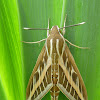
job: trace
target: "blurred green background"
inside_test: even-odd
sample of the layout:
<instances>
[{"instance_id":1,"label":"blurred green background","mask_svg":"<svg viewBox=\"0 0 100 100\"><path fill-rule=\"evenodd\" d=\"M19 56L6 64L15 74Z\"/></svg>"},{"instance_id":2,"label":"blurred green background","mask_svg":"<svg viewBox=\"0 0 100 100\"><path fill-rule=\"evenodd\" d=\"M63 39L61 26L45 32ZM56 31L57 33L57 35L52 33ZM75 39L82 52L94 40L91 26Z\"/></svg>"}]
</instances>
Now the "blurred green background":
<instances>
[{"instance_id":1,"label":"blurred green background","mask_svg":"<svg viewBox=\"0 0 100 100\"><path fill-rule=\"evenodd\" d=\"M55 25L58 25L59 27L63 26L64 18L65 18L65 14L67 14L66 26L79 23L80 22L86 22L86 24L80 26L67 28L66 33L64 37L74 44L81 46L89 47L92 49L88 50L84 50L69 46L72 54L73 55L79 70L86 86L88 96L88 100L99 100L100 98L100 44L100 6L99 8L100 1L98 0L26 0L10 0L1 0L0 5L0 100L25 100L26 94L26 89L28 82L30 76L37 59L38 56L45 42L43 42L39 44L25 44L20 41L37 41L47 37L46 31L44 30L37 30L31 31L23 30L23 27L40 28L47 28L47 22L49 17L50 19L50 28ZM61 93L60 92L59 99L60 100L67 100L67 98ZM50 100L50 93L49 93L41 100Z\"/></svg>"}]
</instances>

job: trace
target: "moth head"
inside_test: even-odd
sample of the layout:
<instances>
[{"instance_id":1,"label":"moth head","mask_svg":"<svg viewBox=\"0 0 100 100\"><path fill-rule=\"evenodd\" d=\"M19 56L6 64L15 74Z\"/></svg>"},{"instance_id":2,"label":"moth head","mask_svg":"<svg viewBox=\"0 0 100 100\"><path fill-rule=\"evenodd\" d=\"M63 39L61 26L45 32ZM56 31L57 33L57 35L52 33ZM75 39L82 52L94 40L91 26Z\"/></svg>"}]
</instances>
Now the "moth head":
<instances>
[{"instance_id":1,"label":"moth head","mask_svg":"<svg viewBox=\"0 0 100 100\"><path fill-rule=\"evenodd\" d=\"M53 26L51 29L50 34L59 34L59 27L57 26Z\"/></svg>"}]
</instances>

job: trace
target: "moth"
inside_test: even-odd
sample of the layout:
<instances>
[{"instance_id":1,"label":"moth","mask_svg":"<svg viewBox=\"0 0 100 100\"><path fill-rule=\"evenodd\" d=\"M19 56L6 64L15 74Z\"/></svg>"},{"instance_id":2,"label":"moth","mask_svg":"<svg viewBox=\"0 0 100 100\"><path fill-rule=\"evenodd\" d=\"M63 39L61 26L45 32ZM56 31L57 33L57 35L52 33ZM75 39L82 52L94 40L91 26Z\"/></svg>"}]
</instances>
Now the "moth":
<instances>
[{"instance_id":1,"label":"moth","mask_svg":"<svg viewBox=\"0 0 100 100\"><path fill-rule=\"evenodd\" d=\"M72 55L67 45L66 41L70 43L70 44L75 46L75 45L71 43L66 39L63 36L63 34L61 34L61 29L63 29L63 33L65 33L65 28L68 27L80 25L85 23L81 23L69 26L65 26L65 21L64 23L64 27L62 28L57 27L59 26L54 26L50 29L49 30L49 25L48 23L47 34L47 38L37 42L36 43L46 40L46 41L38 57L36 64L30 77L26 91L26 100L40 100L50 91L51 96L51 100L58 100L59 95L60 91L70 100L87 100L87 92L82 78L76 64ZM24 29L30 30L33 28L25 28ZM30 42L27 42L23 41L23 42L28 43ZM32 43L34 43L33 41ZM77 45L76 47L78 47Z\"/></svg>"}]
</instances>

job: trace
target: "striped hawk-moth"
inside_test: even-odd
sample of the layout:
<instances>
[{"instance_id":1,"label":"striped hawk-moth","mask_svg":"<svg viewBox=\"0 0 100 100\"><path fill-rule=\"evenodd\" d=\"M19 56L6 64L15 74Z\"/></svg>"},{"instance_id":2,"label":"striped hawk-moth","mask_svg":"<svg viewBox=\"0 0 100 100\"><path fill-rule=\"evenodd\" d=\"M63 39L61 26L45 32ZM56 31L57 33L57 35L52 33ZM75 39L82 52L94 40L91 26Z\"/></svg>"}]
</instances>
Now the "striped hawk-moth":
<instances>
[{"instance_id":1,"label":"striped hawk-moth","mask_svg":"<svg viewBox=\"0 0 100 100\"><path fill-rule=\"evenodd\" d=\"M49 90L51 95L51 100L58 100L59 92L61 91L65 96L71 100L87 100L87 92L82 78L76 64L72 55L67 45L66 40L61 33L61 31L59 27L57 26L53 26L50 31L51 32L46 32L48 33L45 44L44 45L41 51L41 52L38 57L36 64L30 77L28 85L26 91L26 100L41 100L48 92Z\"/></svg>"}]
</instances>

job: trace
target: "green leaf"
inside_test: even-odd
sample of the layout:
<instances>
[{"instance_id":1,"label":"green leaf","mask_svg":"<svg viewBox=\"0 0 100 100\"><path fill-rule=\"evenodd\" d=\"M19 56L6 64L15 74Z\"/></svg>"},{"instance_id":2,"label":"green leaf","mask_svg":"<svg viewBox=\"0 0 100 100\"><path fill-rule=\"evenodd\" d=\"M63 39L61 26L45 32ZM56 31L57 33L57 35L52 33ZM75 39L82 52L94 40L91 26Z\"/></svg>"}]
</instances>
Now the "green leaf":
<instances>
[{"instance_id":1,"label":"green leaf","mask_svg":"<svg viewBox=\"0 0 100 100\"><path fill-rule=\"evenodd\" d=\"M1 88L0 89L0 100L24 100L25 95L24 94L24 85L22 75L22 65L21 42L20 43L21 35L20 35L21 33L19 19L18 11L18 7L16 1L17 0L8 1L2 0L0 3L0 87L3 87Z\"/></svg>"},{"instance_id":2,"label":"green leaf","mask_svg":"<svg viewBox=\"0 0 100 100\"><path fill-rule=\"evenodd\" d=\"M23 42L22 46L20 41L24 40L25 41L37 41L47 37L46 33L48 33L44 30L37 30L30 31L22 30L23 27L40 28L47 28L48 20L49 17L50 21L50 28L55 25L62 27L64 22L65 14L67 14L66 26L79 23L82 22L86 22L86 24L80 26L67 28L66 33L64 37L70 41L71 42L77 45L86 47L90 47L90 49L88 50L79 49L75 47L71 46L67 43L72 54L75 60L77 65L85 84L87 91L88 96L88 100L99 100L100 96L100 77L100 66L99 62L100 58L100 52L99 54L100 48L100 31L99 27L100 23L100 6L99 8L100 1L96 0L83 0L85 1L79 0L32 0L28 1L22 0L18 0L18 5L16 0L9 1L5 0L1 0L0 5L0 100L25 100L26 93L26 89L28 82L30 76L35 65L38 56L45 42L43 42L39 44L24 44ZM59 100L66 100L66 98L61 92L59 95ZM50 92L42 99L45 100L51 100L50 96ZM23 50L22 48L23 45Z\"/></svg>"}]
</instances>

